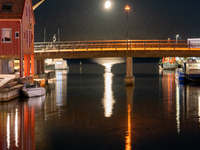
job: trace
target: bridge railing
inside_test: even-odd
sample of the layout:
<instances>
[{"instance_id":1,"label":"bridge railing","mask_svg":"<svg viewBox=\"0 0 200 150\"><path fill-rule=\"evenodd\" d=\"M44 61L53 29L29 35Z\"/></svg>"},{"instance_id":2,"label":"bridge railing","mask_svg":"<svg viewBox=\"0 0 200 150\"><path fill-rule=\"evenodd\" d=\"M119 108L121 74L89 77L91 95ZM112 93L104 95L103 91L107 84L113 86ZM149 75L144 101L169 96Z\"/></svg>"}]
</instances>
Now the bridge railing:
<instances>
[{"instance_id":1,"label":"bridge railing","mask_svg":"<svg viewBox=\"0 0 200 150\"><path fill-rule=\"evenodd\" d=\"M187 41L186 40L178 41L178 43L174 40L126 40L106 40L104 41L77 41L57 42L35 42L34 45L35 52L44 51L64 51L62 50L69 51L77 51L100 50L132 50L139 49L143 50L148 49L153 49L157 50L164 49L171 49L188 48L186 49L195 48L200 48L200 47L199 43L187 43Z\"/></svg>"}]
</instances>

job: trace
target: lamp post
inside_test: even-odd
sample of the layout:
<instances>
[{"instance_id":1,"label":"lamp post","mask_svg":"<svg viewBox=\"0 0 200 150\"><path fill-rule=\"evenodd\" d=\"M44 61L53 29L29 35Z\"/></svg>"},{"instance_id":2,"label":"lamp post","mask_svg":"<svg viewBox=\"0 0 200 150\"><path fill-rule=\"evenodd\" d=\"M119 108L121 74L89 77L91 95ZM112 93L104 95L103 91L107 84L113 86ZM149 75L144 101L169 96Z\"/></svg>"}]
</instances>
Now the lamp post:
<instances>
[{"instance_id":1,"label":"lamp post","mask_svg":"<svg viewBox=\"0 0 200 150\"><path fill-rule=\"evenodd\" d=\"M130 86L134 85L134 81L135 79L133 75L133 70L132 57L126 57L126 78L125 76L124 81L125 85L129 85ZM127 12L127 53L128 51L128 13L130 9L129 5L126 5L125 9Z\"/></svg>"},{"instance_id":2,"label":"lamp post","mask_svg":"<svg viewBox=\"0 0 200 150\"><path fill-rule=\"evenodd\" d=\"M130 9L129 5L127 4L125 8L125 9L127 12L127 52L128 50L128 13Z\"/></svg>"},{"instance_id":3,"label":"lamp post","mask_svg":"<svg viewBox=\"0 0 200 150\"><path fill-rule=\"evenodd\" d=\"M177 33L176 38L176 42L177 44L177 40L179 36Z\"/></svg>"}]
</instances>

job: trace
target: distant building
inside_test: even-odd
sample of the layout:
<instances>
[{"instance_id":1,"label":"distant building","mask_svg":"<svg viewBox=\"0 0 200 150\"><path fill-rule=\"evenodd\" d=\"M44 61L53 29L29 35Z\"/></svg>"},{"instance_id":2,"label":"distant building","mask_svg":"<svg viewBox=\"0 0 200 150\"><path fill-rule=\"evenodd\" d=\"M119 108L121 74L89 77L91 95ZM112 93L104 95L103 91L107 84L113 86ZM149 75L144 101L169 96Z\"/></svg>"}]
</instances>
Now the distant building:
<instances>
[{"instance_id":1,"label":"distant building","mask_svg":"<svg viewBox=\"0 0 200 150\"><path fill-rule=\"evenodd\" d=\"M24 60L24 75L26 76L30 75L30 67L31 69L31 74L34 74L34 30L35 20L33 11L32 0L0 0L0 30L1 34L0 49L0 73L12 73L8 71L8 72L3 69L5 63L8 62L8 66L9 69L9 64L14 65L14 64L8 61L12 61L12 58L16 57L20 59L20 75L22 78L23 74L23 58ZM9 55L9 59L7 58ZM2 58L6 58L6 60L4 59ZM31 63L30 65L30 61L31 59Z\"/></svg>"},{"instance_id":2,"label":"distant building","mask_svg":"<svg viewBox=\"0 0 200 150\"><path fill-rule=\"evenodd\" d=\"M189 38L188 37L187 42L190 48L200 48L200 38Z\"/></svg>"}]
</instances>

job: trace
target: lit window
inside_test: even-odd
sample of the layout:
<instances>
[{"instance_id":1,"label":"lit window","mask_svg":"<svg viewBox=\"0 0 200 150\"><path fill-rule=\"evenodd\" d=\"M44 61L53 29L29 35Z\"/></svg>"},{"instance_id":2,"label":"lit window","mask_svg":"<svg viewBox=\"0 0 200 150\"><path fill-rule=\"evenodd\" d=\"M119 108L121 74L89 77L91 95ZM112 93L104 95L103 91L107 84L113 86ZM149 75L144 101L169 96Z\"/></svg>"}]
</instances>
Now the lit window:
<instances>
[{"instance_id":1,"label":"lit window","mask_svg":"<svg viewBox=\"0 0 200 150\"><path fill-rule=\"evenodd\" d=\"M17 32L19 31L15 32L15 38L19 38L19 32Z\"/></svg>"},{"instance_id":2,"label":"lit window","mask_svg":"<svg viewBox=\"0 0 200 150\"><path fill-rule=\"evenodd\" d=\"M11 29L1 29L1 31L2 43L11 43Z\"/></svg>"},{"instance_id":3,"label":"lit window","mask_svg":"<svg viewBox=\"0 0 200 150\"><path fill-rule=\"evenodd\" d=\"M12 3L3 3L2 7L2 11L12 11Z\"/></svg>"}]
</instances>

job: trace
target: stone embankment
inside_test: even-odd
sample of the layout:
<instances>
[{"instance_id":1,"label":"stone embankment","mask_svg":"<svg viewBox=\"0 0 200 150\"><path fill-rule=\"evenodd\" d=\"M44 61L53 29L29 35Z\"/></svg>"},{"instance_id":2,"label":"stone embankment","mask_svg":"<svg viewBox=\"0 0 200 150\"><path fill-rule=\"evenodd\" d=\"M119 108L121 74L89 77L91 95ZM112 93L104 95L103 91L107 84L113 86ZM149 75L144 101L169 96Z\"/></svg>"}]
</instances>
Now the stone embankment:
<instances>
[{"instance_id":1,"label":"stone embankment","mask_svg":"<svg viewBox=\"0 0 200 150\"><path fill-rule=\"evenodd\" d=\"M28 82L33 82L33 76L26 77L22 78L16 78L13 76L14 77L7 75L3 75L5 76L0 76L0 102L10 101L11 100L15 98L20 96L21 92L21 90L24 84Z\"/></svg>"}]
</instances>

